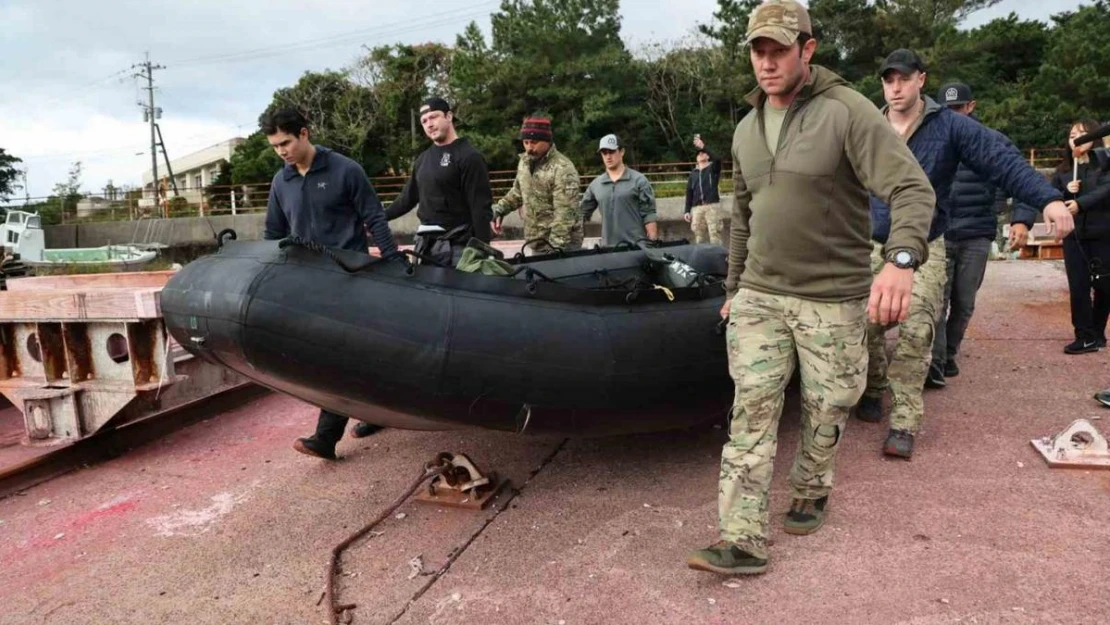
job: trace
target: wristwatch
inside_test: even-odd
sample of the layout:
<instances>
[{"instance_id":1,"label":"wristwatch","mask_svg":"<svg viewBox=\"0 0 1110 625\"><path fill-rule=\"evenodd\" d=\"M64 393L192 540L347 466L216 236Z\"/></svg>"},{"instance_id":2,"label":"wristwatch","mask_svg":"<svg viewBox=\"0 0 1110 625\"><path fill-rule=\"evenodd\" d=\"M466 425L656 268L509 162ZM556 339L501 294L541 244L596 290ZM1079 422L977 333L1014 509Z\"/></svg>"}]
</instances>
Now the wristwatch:
<instances>
[{"instance_id":1,"label":"wristwatch","mask_svg":"<svg viewBox=\"0 0 1110 625\"><path fill-rule=\"evenodd\" d=\"M887 255L886 261L901 269L915 269L919 266L920 262L914 253L908 250L898 250Z\"/></svg>"}]
</instances>

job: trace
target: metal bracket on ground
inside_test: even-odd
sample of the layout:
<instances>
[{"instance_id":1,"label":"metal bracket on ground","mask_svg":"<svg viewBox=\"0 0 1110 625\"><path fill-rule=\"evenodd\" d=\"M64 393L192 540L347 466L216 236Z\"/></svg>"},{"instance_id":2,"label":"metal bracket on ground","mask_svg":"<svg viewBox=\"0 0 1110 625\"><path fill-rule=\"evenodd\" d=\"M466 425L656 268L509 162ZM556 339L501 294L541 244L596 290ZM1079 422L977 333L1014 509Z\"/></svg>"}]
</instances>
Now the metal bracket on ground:
<instances>
[{"instance_id":1,"label":"metal bracket on ground","mask_svg":"<svg viewBox=\"0 0 1110 625\"><path fill-rule=\"evenodd\" d=\"M1056 435L1033 440L1030 443L1039 451L1051 468L1110 469L1110 448L1106 438L1099 433L1087 419L1078 419Z\"/></svg>"},{"instance_id":2,"label":"metal bracket on ground","mask_svg":"<svg viewBox=\"0 0 1110 625\"><path fill-rule=\"evenodd\" d=\"M416 501L440 506L455 507L473 510L483 510L495 496L509 484L508 478L498 478L495 472L483 473L465 454L453 454L445 452L437 455L437 463L445 464L449 467L431 482L426 489L415 497Z\"/></svg>"}]
</instances>

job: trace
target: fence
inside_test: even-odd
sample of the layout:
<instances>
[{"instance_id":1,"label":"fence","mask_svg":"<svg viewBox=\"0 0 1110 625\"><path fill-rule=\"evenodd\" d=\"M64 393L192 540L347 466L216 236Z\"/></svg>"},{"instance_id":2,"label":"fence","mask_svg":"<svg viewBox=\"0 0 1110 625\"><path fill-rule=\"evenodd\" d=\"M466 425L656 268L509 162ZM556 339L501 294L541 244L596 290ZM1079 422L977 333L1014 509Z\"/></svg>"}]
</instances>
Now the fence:
<instances>
[{"instance_id":1,"label":"fence","mask_svg":"<svg viewBox=\"0 0 1110 625\"><path fill-rule=\"evenodd\" d=\"M180 195L169 200L159 209L142 208L135 199L111 202L94 209L86 216L74 216L72 206L67 212L65 223L129 220L153 216L176 217L190 217L261 212L265 210L269 192L269 183L221 187L193 188L179 188ZM645 175L652 184L658 198L683 196L690 170L695 164L691 162L635 164L630 166ZM388 205L400 194L409 176L384 176L371 178L371 182L383 204ZM1030 165L1042 169L1054 167L1064 156L1065 150L1061 148L1038 148L1028 150L1024 153ZM515 176L515 170L490 171L491 190L495 201L510 192ZM731 163L725 160L722 171L721 193L732 192ZM601 172L598 168L581 175L581 182L583 189Z\"/></svg>"}]
</instances>

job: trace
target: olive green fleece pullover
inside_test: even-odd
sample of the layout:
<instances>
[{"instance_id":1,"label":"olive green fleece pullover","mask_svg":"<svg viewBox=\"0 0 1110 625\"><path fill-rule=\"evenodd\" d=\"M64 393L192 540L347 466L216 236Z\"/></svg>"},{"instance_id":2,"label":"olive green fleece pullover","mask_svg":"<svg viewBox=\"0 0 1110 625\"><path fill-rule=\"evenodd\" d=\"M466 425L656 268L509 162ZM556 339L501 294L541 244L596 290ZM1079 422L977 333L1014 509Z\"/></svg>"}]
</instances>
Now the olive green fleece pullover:
<instances>
[{"instance_id":1,"label":"olive green fleece pullover","mask_svg":"<svg viewBox=\"0 0 1110 625\"><path fill-rule=\"evenodd\" d=\"M911 249L923 263L927 256L927 236L936 201L932 186L915 157L875 106L830 70L812 65L809 79L788 110L779 139L777 153L773 157L765 142L762 109L767 96L758 88L747 96L754 108L737 124L732 147L735 186L726 287L731 298L741 286L762 292L827 302L847 301L868 296L872 279L869 257L872 249L868 191L891 206L893 223L886 250Z\"/></svg>"}]
</instances>

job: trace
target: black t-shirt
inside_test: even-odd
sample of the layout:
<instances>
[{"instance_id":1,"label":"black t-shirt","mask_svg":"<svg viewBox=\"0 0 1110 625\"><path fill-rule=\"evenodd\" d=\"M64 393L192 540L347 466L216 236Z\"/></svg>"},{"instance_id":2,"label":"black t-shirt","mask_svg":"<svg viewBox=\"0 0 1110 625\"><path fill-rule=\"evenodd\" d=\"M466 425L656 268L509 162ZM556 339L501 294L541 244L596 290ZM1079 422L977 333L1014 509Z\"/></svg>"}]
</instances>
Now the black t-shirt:
<instances>
[{"instance_id":1,"label":"black t-shirt","mask_svg":"<svg viewBox=\"0 0 1110 625\"><path fill-rule=\"evenodd\" d=\"M389 220L405 215L418 205L417 214L422 225L437 225L449 230L459 225L470 224L474 237L486 242L491 239L490 224L492 217L492 197L487 166L481 154L464 137L444 146L431 146L417 158L411 176L400 195L385 212Z\"/></svg>"}]
</instances>

